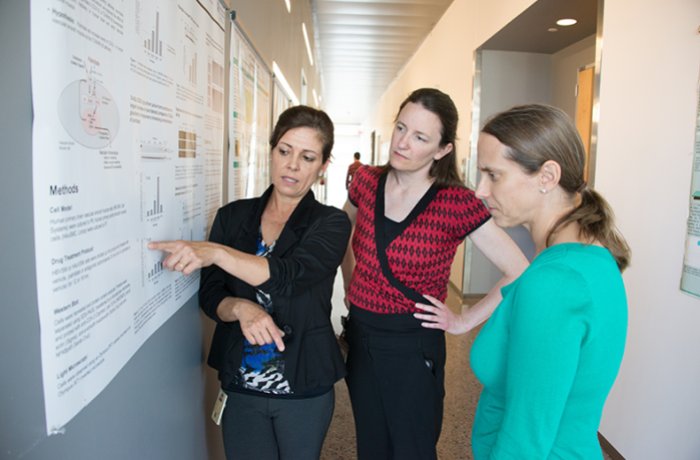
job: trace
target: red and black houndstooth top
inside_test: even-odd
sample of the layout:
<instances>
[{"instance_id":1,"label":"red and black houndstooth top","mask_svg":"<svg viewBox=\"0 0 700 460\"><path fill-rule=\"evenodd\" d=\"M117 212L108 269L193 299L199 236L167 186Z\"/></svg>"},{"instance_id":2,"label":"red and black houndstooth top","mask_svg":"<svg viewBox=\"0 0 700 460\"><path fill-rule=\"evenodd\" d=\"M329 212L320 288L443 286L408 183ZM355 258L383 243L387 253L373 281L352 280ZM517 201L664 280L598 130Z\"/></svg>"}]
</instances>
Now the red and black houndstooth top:
<instances>
[{"instance_id":1,"label":"red and black houndstooth top","mask_svg":"<svg viewBox=\"0 0 700 460\"><path fill-rule=\"evenodd\" d=\"M349 302L355 306L374 313L385 314L413 313L418 310L413 306L422 294L428 294L442 301L446 299L448 282L452 263L457 247L466 236L488 220L490 212L469 188L432 186L405 220L400 223L401 231L393 241L386 241L384 235L384 186L386 176L379 167L362 166L356 173L349 190L349 199L357 209L356 223L352 243L356 264L347 294ZM406 288L416 294L411 296Z\"/></svg>"}]
</instances>

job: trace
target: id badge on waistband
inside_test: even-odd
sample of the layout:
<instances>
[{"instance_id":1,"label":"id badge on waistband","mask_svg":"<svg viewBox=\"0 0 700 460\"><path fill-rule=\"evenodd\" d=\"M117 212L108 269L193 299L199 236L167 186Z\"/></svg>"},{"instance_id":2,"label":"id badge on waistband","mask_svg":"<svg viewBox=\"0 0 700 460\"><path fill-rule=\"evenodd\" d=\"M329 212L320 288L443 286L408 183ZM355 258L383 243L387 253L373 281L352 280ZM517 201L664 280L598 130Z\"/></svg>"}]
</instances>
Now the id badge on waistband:
<instances>
[{"instance_id":1,"label":"id badge on waistband","mask_svg":"<svg viewBox=\"0 0 700 460\"><path fill-rule=\"evenodd\" d=\"M223 413L226 405L227 399L227 394L220 388L211 416L212 419L216 425L220 425Z\"/></svg>"}]
</instances>

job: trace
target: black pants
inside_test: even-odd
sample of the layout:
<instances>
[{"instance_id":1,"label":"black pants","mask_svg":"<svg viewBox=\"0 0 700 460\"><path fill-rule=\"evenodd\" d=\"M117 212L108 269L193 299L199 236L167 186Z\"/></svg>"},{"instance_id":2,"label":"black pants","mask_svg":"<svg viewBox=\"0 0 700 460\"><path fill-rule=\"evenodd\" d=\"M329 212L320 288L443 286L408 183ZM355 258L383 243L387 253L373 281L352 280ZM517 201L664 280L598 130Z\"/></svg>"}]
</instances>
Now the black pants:
<instances>
[{"instance_id":1,"label":"black pants","mask_svg":"<svg viewBox=\"0 0 700 460\"><path fill-rule=\"evenodd\" d=\"M432 330L411 328L402 332L377 328L357 320L357 314L351 314L348 335L350 345L347 362L348 373L346 380L349 390L356 425L358 458L362 460L414 459L419 460L437 459L436 448L442 426L444 390L445 341L444 333Z\"/></svg>"},{"instance_id":2,"label":"black pants","mask_svg":"<svg viewBox=\"0 0 700 460\"><path fill-rule=\"evenodd\" d=\"M334 389L322 395L301 399L285 399L228 392L228 401L222 417L222 426L224 445L227 459L254 460L319 460L324 440L331 421L334 408Z\"/></svg>"}]
</instances>

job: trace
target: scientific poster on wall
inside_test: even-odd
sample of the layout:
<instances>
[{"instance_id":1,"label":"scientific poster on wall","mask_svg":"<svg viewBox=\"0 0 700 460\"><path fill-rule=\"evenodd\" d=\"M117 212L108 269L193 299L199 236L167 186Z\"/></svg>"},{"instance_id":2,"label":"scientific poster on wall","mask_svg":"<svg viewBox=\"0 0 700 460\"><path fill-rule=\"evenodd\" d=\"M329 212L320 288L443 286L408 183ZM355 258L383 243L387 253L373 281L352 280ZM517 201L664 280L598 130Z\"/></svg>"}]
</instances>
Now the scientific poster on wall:
<instances>
[{"instance_id":1,"label":"scientific poster on wall","mask_svg":"<svg viewBox=\"0 0 700 460\"><path fill-rule=\"evenodd\" d=\"M230 52L229 137L229 188L229 202L241 198L257 196L267 187L267 181L260 178L266 178L269 170L269 149L271 97L271 73L234 21L231 28Z\"/></svg>"},{"instance_id":2,"label":"scientific poster on wall","mask_svg":"<svg viewBox=\"0 0 700 460\"><path fill-rule=\"evenodd\" d=\"M682 274L681 279L681 290L700 297L700 83L699 81L697 95L697 101L694 155L689 213L687 226L687 230L685 254Z\"/></svg>"},{"instance_id":3,"label":"scientific poster on wall","mask_svg":"<svg viewBox=\"0 0 700 460\"><path fill-rule=\"evenodd\" d=\"M255 179L250 196L259 196L265 191L269 184L270 149L269 142L269 138L271 134L271 109L272 105L271 90L271 84L272 78L270 72L265 68L259 65L256 74L256 119L255 137L256 146L253 157L252 163L255 167L255 171L252 175Z\"/></svg>"},{"instance_id":4,"label":"scientific poster on wall","mask_svg":"<svg viewBox=\"0 0 700 460\"><path fill-rule=\"evenodd\" d=\"M124 0L117 2L91 2L71 0L31 0L31 65L34 118L33 133L33 187L38 301L47 432L54 435L101 392L148 337L197 291L198 275L185 276L162 269L163 254L145 248L149 240L205 238L209 224L221 202L225 66L223 20L194 0Z\"/></svg>"},{"instance_id":5,"label":"scientific poster on wall","mask_svg":"<svg viewBox=\"0 0 700 460\"><path fill-rule=\"evenodd\" d=\"M225 7L222 4L222 0L195 0L199 5L207 11L211 19L216 22L220 29L225 30L225 22L227 15Z\"/></svg>"},{"instance_id":6,"label":"scientific poster on wall","mask_svg":"<svg viewBox=\"0 0 700 460\"><path fill-rule=\"evenodd\" d=\"M291 98L286 92L284 88L277 78L274 78L273 93L273 105L272 122L273 126L277 121L281 113L288 108L292 106L293 103Z\"/></svg>"}]
</instances>

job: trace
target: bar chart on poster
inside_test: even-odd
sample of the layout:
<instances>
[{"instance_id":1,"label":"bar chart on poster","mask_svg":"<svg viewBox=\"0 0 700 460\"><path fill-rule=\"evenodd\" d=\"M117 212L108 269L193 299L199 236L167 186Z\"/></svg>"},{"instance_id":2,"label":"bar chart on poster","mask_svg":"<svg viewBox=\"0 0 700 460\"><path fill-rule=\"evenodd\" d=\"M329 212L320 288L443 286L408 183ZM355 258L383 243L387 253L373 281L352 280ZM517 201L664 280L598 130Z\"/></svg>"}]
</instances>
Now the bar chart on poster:
<instances>
[{"instance_id":1,"label":"bar chart on poster","mask_svg":"<svg viewBox=\"0 0 700 460\"><path fill-rule=\"evenodd\" d=\"M217 1L126 0L118 2L84 2L44 0L31 2L31 51L33 107L33 156L34 218L38 301L47 434L57 434L81 409L97 396L145 341L198 290L198 274L186 276L164 270L162 253L146 249L149 241L181 239L204 239L221 200L224 127L225 12Z\"/></svg>"}]
</instances>

